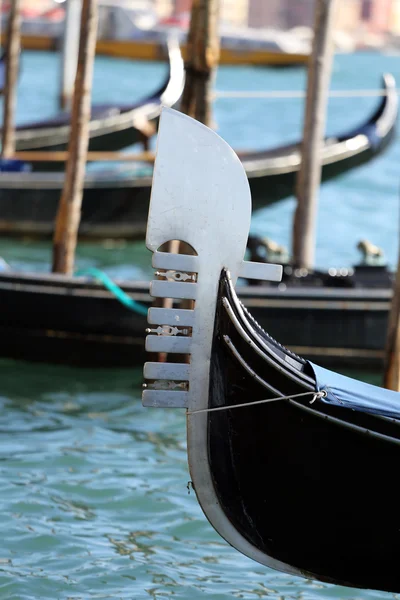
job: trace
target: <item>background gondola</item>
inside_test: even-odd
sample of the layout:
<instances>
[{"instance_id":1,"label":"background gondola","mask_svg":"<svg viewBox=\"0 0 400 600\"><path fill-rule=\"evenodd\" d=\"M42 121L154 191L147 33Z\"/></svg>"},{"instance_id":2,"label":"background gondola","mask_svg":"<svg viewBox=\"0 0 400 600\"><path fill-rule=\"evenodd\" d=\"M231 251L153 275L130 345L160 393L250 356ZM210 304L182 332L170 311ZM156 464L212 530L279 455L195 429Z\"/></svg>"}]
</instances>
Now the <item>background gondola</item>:
<instances>
[{"instance_id":1,"label":"background gondola","mask_svg":"<svg viewBox=\"0 0 400 600\"><path fill-rule=\"evenodd\" d=\"M102 284L89 277L70 277L48 274L5 272L0 273L0 295L1 299L0 324L0 356L29 360L90 366L135 366L143 361L146 318L122 305ZM358 276L358 285L341 287L337 277L326 275L324 286L307 283L303 276L282 290L270 284L258 285L242 285L238 287L239 297L260 325L291 349L325 365L340 368L368 368L377 371L382 368L388 315L392 293L391 275L383 267L379 285L368 285L368 280L375 275L375 267L359 267L365 275ZM151 304L149 282L115 281L130 297L148 308Z\"/></svg>"},{"instance_id":2,"label":"background gondola","mask_svg":"<svg viewBox=\"0 0 400 600\"><path fill-rule=\"evenodd\" d=\"M184 68L179 46L171 41L168 50L169 57L168 72L162 85L148 96L138 102L128 105L94 105L92 108L89 150L117 150L133 144L141 140L146 126L150 122L154 126L159 116L162 105L167 106L173 106L178 102L183 89L184 81ZM33 150L41 150L52 151L63 150L67 148L70 130L70 113L62 113L54 118L21 125L16 128L16 151ZM33 166L38 170L62 168L64 164L36 162Z\"/></svg>"},{"instance_id":3,"label":"background gondola","mask_svg":"<svg viewBox=\"0 0 400 600\"><path fill-rule=\"evenodd\" d=\"M140 239L144 237L151 187L151 168L148 164L143 170L145 175L136 175L128 168L86 173L80 228L80 236L98 238L107 237ZM0 173L0 233L6 235L27 235L39 237L52 236L55 216L64 178L63 173ZM398 109L397 95L393 78L388 74L384 79L383 96L372 116L358 127L344 134L328 138L324 146L322 177L324 181L332 179L371 160L384 151L394 138ZM293 194L296 174L300 164L300 144L293 144L265 151L249 153L238 153L248 177L252 194L254 210Z\"/></svg>"}]
</instances>

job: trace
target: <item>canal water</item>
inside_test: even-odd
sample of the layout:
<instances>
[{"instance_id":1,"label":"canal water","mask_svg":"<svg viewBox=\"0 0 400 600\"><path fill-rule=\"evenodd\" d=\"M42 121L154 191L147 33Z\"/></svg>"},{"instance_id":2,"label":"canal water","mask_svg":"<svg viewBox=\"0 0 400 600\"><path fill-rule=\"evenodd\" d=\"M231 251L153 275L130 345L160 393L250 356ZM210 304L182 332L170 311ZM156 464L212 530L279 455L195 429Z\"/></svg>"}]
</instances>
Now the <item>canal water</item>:
<instances>
[{"instance_id":1,"label":"canal water","mask_svg":"<svg viewBox=\"0 0 400 600\"><path fill-rule=\"evenodd\" d=\"M182 410L143 409L140 399L141 370L83 370L2 360L0 364L0 542L0 598L16 600L41 599L151 599L174 598L182 600L225 599L324 600L335 598L358 600L396 598L390 594L338 587L279 573L253 562L227 545L211 528L187 484L190 478L186 460L185 417ZM321 187L316 261L320 267L349 266L358 261L356 242L364 237L381 246L390 265L396 263L399 228L399 139L385 153L373 162ZM260 148L283 143L300 137L303 101L297 99L269 100L217 100L214 113L219 133L235 148ZM101 102L134 100L154 88L163 76L165 65L98 58L95 71L94 101ZM56 111L57 77L57 56L43 53L23 54L18 109L18 122L43 118ZM150 279L150 255L141 243L80 244L78 248L77 268L100 267L114 277ZM381 72L392 72L400 82L400 58L370 53L336 57L332 80L332 89L379 88ZM268 69L225 67L218 72L217 88L223 90L304 90L305 76L303 69ZM47 271L50 264L50 244L4 240L0 240L0 255L16 269ZM290 198L253 215L252 230L289 246L294 199ZM328 132L341 132L362 122L378 102L378 98L342 98L329 101Z\"/></svg>"}]
</instances>

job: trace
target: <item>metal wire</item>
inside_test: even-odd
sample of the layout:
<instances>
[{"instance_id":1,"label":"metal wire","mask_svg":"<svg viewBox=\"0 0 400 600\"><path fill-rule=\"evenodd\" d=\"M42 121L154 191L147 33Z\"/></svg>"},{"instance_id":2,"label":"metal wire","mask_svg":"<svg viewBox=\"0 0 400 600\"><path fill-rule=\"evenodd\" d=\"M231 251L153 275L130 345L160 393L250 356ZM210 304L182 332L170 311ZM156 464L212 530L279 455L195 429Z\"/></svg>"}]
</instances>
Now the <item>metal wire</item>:
<instances>
[{"instance_id":1,"label":"metal wire","mask_svg":"<svg viewBox=\"0 0 400 600\"><path fill-rule=\"evenodd\" d=\"M278 401L283 400L289 400L300 397L308 396L312 395L313 397L309 404L313 404L316 400L327 396L327 392L324 390L316 392L306 392L292 395L288 396L281 396L273 398L264 399L251 402L233 405L202 409L187 412L187 415L190 415L207 412L213 412L226 410L230 410L238 408L243 408L256 405Z\"/></svg>"},{"instance_id":2,"label":"metal wire","mask_svg":"<svg viewBox=\"0 0 400 600\"><path fill-rule=\"evenodd\" d=\"M214 99L244 98L249 99L279 99L284 98L291 99L306 98L306 92L298 90L278 90L270 91L262 90L258 91L240 90L234 91L216 91L212 94ZM339 98L379 97L385 96L389 93L385 90L360 89L358 90L332 90L328 92L328 97ZM397 95L400 95L400 89L396 89Z\"/></svg>"}]
</instances>

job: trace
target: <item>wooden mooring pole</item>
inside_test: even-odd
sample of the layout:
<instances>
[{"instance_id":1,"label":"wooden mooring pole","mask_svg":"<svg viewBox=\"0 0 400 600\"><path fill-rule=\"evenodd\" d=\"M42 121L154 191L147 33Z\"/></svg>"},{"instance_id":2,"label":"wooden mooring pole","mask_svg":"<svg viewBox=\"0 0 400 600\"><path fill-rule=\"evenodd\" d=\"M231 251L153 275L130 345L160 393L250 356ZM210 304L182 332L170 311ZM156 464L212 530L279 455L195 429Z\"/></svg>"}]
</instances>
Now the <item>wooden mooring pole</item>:
<instances>
[{"instance_id":1,"label":"wooden mooring pole","mask_svg":"<svg viewBox=\"0 0 400 600\"><path fill-rule=\"evenodd\" d=\"M220 47L218 30L219 22L219 0L192 0L191 17L187 45L187 57L185 63L185 84L180 105L180 111L207 125L212 127L212 86L219 59L219 53ZM191 249L185 244L177 240L169 241L166 251L173 253L192 253ZM160 300L155 300L153 305L165 308L172 308L174 300L168 298ZM189 309L193 308L193 301L181 301L180 306ZM158 353L157 358L158 362L165 362L168 358L167 353ZM189 357L185 356L186 361L189 361Z\"/></svg>"},{"instance_id":2,"label":"wooden mooring pole","mask_svg":"<svg viewBox=\"0 0 400 600\"><path fill-rule=\"evenodd\" d=\"M316 0L315 8L313 45L308 70L307 96L301 153L301 164L296 183L297 206L294 217L292 247L293 262L294 266L310 268L314 267L315 245L315 236L318 202L318 191L321 179L321 158L325 128L328 90L333 59L333 23L336 0Z\"/></svg>"},{"instance_id":3,"label":"wooden mooring pole","mask_svg":"<svg viewBox=\"0 0 400 600\"><path fill-rule=\"evenodd\" d=\"M6 159L12 157L15 151L15 117L17 93L17 86L19 65L20 45L21 11L22 0L13 0L10 4L10 12L9 12L5 52L6 53L5 87L4 94L2 140L1 157Z\"/></svg>"},{"instance_id":4,"label":"wooden mooring pole","mask_svg":"<svg viewBox=\"0 0 400 600\"><path fill-rule=\"evenodd\" d=\"M80 219L87 151L89 139L89 126L91 111L91 92L96 41L98 17L97 0L82 0L82 7L78 61L73 100L70 137L68 147L69 156L66 166L66 174L56 221L55 231L53 241L53 272L68 274L73 274L76 244Z\"/></svg>"},{"instance_id":5,"label":"wooden mooring pole","mask_svg":"<svg viewBox=\"0 0 400 600\"><path fill-rule=\"evenodd\" d=\"M185 69L186 73L184 90L182 95L180 111L209 126L212 122L212 101L211 96L215 73L219 60L220 46L218 30L219 22L219 0L193 0L187 46L187 57L185 63Z\"/></svg>"},{"instance_id":6,"label":"wooden mooring pole","mask_svg":"<svg viewBox=\"0 0 400 600\"><path fill-rule=\"evenodd\" d=\"M383 381L384 388L400 392L400 245L399 252L397 270L390 310L389 313L385 353Z\"/></svg>"},{"instance_id":7,"label":"wooden mooring pole","mask_svg":"<svg viewBox=\"0 0 400 600\"><path fill-rule=\"evenodd\" d=\"M65 15L61 46L61 68L60 81L59 104L62 110L70 109L73 94L77 65L79 46L80 21L82 5L82 0L66 0Z\"/></svg>"}]
</instances>

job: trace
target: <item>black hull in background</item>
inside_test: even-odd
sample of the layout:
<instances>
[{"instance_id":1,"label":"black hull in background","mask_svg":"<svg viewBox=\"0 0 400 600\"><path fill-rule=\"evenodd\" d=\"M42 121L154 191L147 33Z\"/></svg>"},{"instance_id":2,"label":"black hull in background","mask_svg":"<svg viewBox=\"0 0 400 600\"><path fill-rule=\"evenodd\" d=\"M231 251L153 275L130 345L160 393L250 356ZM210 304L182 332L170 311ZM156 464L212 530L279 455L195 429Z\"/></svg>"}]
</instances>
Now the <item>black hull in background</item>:
<instances>
[{"instance_id":1,"label":"black hull in background","mask_svg":"<svg viewBox=\"0 0 400 600\"><path fill-rule=\"evenodd\" d=\"M152 176L138 177L133 170L115 170L87 173L84 186L83 211L80 235L97 239L108 237L131 239L143 239L145 235L151 188ZM37 172L33 173L0 173L0 234L19 236L29 234L38 237L52 236L57 203L61 195L63 178L63 173ZM394 137L397 115L397 95L393 78L386 76L385 87L388 95L383 97L375 113L361 126L345 134L326 140L322 156L322 181L328 181L371 160L385 150ZM250 184L253 211L290 196L294 193L296 175L300 162L300 144L294 144L263 151L239 153ZM109 132L110 139L130 135L129 129ZM105 149L98 145L101 137L91 139L91 150ZM111 147L116 150L120 140ZM58 144L54 149L62 148Z\"/></svg>"},{"instance_id":2,"label":"black hull in background","mask_svg":"<svg viewBox=\"0 0 400 600\"><path fill-rule=\"evenodd\" d=\"M115 299L103 286L84 278L71 278L54 275L11 277L0 275L0 356L33 361L88 367L133 367L143 361L146 317L128 309ZM131 283L122 288L138 301L150 305L150 298L145 285Z\"/></svg>"},{"instance_id":3,"label":"black hull in background","mask_svg":"<svg viewBox=\"0 0 400 600\"><path fill-rule=\"evenodd\" d=\"M253 210L257 210L286 198L295 194L295 187L297 174L297 170L292 170L285 173L273 173L257 176L253 176L249 173L249 180L252 197L252 204ZM321 182L327 182L369 162L386 149L389 145L394 136L386 139L378 151L369 147L363 151L345 159L323 165L321 173Z\"/></svg>"},{"instance_id":4,"label":"black hull in background","mask_svg":"<svg viewBox=\"0 0 400 600\"><path fill-rule=\"evenodd\" d=\"M0 356L87 366L131 366L141 364L144 356L144 342L147 323L146 316L131 311L117 301L113 295L92 279L82 277L74 278L52 275L19 274L3 272L0 276ZM379 371L383 365L387 320L391 297L391 289L352 290L327 288L323 289L310 288L281 291L275 288L259 286L244 286L238 288L239 297L261 325L287 346L320 364L341 368L366 368ZM134 299L148 307L151 301L148 282L126 282L117 282Z\"/></svg>"},{"instance_id":5,"label":"black hull in background","mask_svg":"<svg viewBox=\"0 0 400 600\"><path fill-rule=\"evenodd\" d=\"M314 361L333 368L370 368L380 371L383 367L388 317L392 294L391 287L372 289L297 288L281 291L277 288L249 286L238 290L239 297L258 323L286 346Z\"/></svg>"},{"instance_id":6,"label":"black hull in background","mask_svg":"<svg viewBox=\"0 0 400 600\"><path fill-rule=\"evenodd\" d=\"M103 174L86 176L84 187L79 234L80 239L102 240L106 238L143 239L145 233L151 186L151 178L145 177L130 180L125 176L118 177L118 173L111 173L109 179ZM62 190L63 177L58 174L50 174L45 179L39 174L21 173L19 178L14 173L13 184L7 189L0 187L0 234L12 237L27 236L36 239L52 238L54 231L54 226Z\"/></svg>"},{"instance_id":7,"label":"black hull in background","mask_svg":"<svg viewBox=\"0 0 400 600\"><path fill-rule=\"evenodd\" d=\"M370 161L375 157L384 152L395 137L398 112L398 101L394 78L390 75L384 75L383 80L383 90L387 93L381 99L374 113L365 121L353 130L344 132L339 135L326 138L321 153L322 170L321 181L328 181ZM256 210L294 194L296 177L301 161L301 143L297 142L273 149L254 152L241 152L237 153L243 164L250 184L252 196L252 209Z\"/></svg>"},{"instance_id":8,"label":"black hull in background","mask_svg":"<svg viewBox=\"0 0 400 600\"><path fill-rule=\"evenodd\" d=\"M151 177L129 178L126 173L118 177L118 172L110 173L108 181L103 173L96 182L96 174L86 178L82 206L82 216L79 231L79 237L93 240L106 238L142 240L145 236L151 189ZM38 178L32 178L33 174L20 173L18 178L0 175L0 200L1 204L0 223L0 234L16 237L27 235L40 239L52 236L57 209L62 190L62 178L55 174L49 187L49 178L37 173ZM288 173L249 178L254 211L290 196L294 191L296 173ZM327 181L354 167L361 165L373 157L366 153L352 158L353 166L337 163L325 166L322 171L322 180Z\"/></svg>"},{"instance_id":9,"label":"black hull in background","mask_svg":"<svg viewBox=\"0 0 400 600\"><path fill-rule=\"evenodd\" d=\"M89 128L89 150L110 151L117 150L143 140L143 130L150 121L156 127L163 105L174 106L179 100L183 89L185 76L183 61L178 44L171 41L168 48L169 63L167 73L162 83L156 90L137 102L127 105L112 104L108 105L93 105ZM65 112L49 119L22 125L16 128L16 150L21 151L33 150L42 151L55 151L67 149L70 131L70 114ZM31 167L36 170L64 170L63 162L34 162Z\"/></svg>"}]
</instances>

